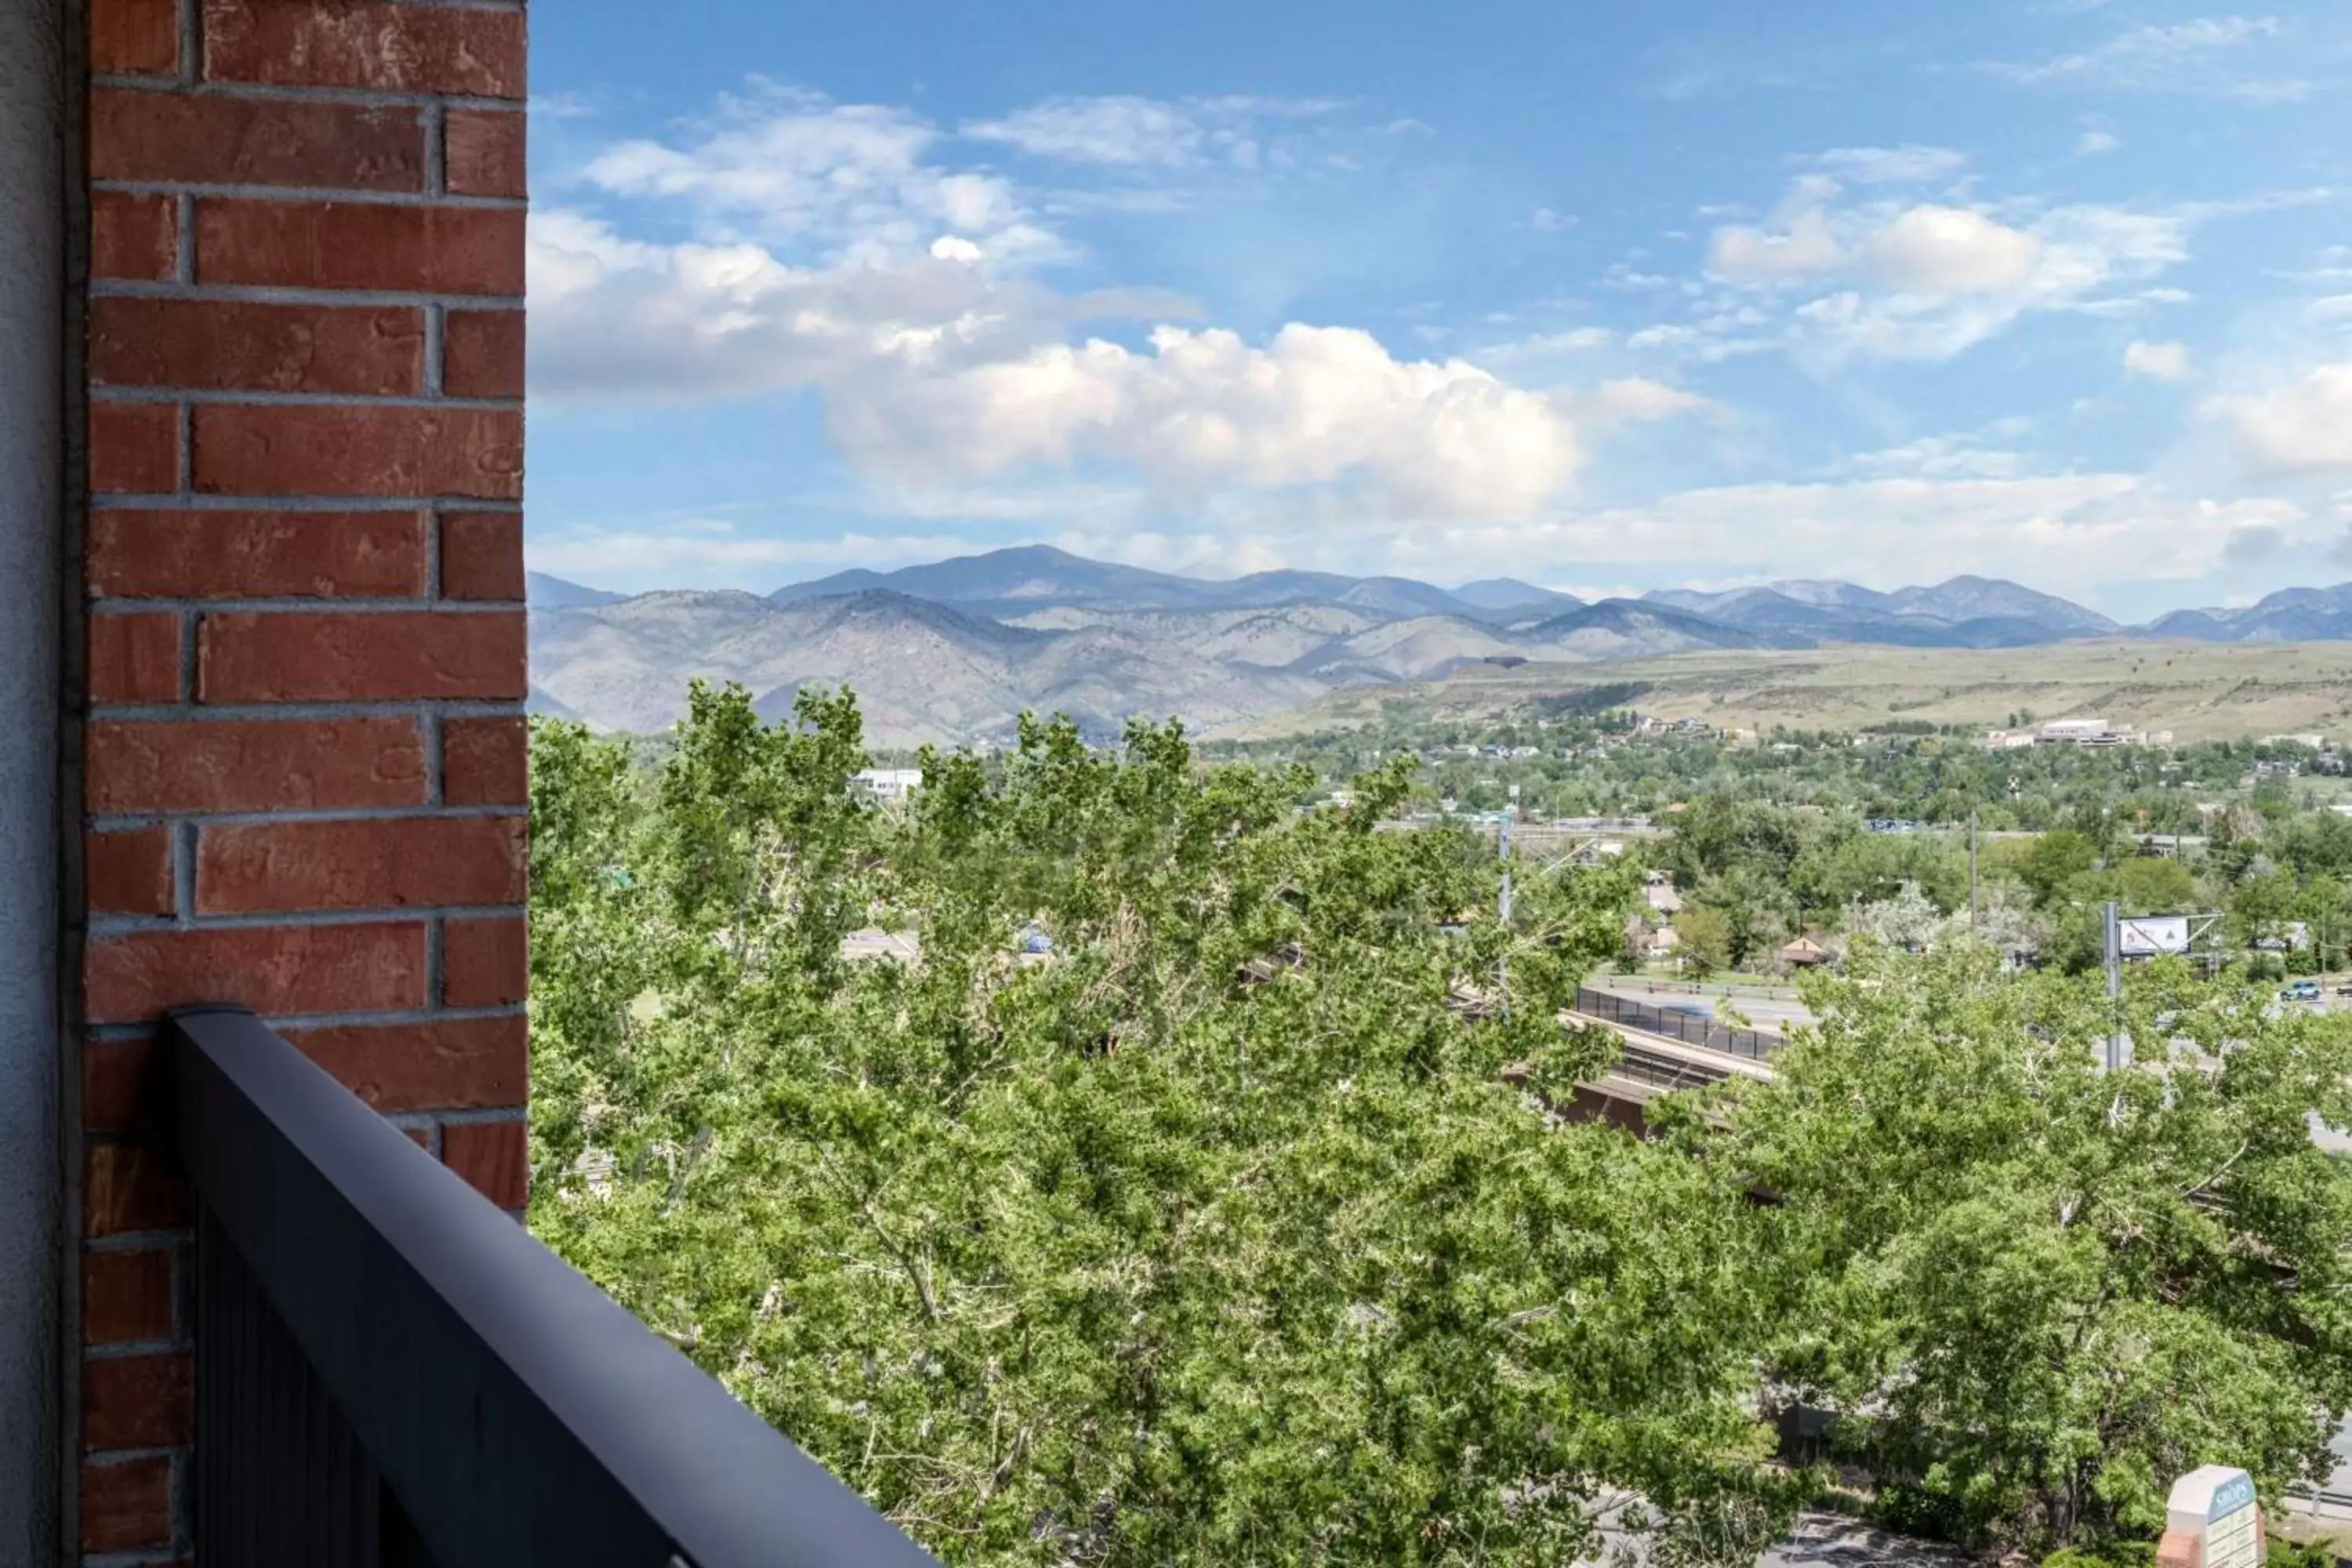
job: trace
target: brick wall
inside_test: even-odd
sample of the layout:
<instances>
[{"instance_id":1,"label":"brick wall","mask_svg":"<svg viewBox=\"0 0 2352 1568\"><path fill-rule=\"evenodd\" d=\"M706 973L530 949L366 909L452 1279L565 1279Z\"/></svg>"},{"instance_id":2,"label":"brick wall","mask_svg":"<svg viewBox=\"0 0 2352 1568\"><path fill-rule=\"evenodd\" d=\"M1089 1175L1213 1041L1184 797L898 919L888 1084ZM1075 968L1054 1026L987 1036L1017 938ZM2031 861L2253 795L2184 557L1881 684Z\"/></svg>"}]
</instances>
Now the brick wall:
<instances>
[{"instance_id":1,"label":"brick wall","mask_svg":"<svg viewBox=\"0 0 2352 1568\"><path fill-rule=\"evenodd\" d=\"M169 1110L152 1026L163 1008L198 1000L246 1004L504 1207L524 1200L524 644L521 542L524 9L514 0L89 0L86 633L81 1327L79 1544L104 1562L174 1562L186 1552L192 1377L188 1314L191 1200L163 1142Z\"/></svg>"}]
</instances>

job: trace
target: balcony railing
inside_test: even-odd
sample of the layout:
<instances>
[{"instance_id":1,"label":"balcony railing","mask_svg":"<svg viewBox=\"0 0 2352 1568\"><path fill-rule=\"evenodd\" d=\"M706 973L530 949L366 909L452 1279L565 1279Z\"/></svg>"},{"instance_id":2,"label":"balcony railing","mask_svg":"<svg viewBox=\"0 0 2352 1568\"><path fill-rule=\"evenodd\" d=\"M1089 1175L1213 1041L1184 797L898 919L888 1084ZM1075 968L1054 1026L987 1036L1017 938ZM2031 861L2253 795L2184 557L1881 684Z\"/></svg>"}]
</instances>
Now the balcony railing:
<instances>
[{"instance_id":1,"label":"balcony railing","mask_svg":"<svg viewBox=\"0 0 2352 1568\"><path fill-rule=\"evenodd\" d=\"M523 1563L675 1568L932 1564L929 1555L677 1352L247 1012L203 1008L172 1018L183 1156L201 1197L196 1294L197 1407L193 1506L197 1561L250 1568L508 1568Z\"/></svg>"}]
</instances>

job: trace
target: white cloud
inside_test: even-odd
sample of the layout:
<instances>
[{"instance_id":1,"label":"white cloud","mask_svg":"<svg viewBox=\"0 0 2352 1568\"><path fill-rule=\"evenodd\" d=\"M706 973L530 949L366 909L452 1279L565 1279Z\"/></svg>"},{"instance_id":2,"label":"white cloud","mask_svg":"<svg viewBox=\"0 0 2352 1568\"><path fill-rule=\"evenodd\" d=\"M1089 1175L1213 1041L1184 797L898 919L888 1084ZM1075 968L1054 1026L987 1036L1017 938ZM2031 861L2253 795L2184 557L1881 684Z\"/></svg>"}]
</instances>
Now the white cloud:
<instances>
[{"instance_id":1,"label":"white cloud","mask_svg":"<svg viewBox=\"0 0 2352 1568\"><path fill-rule=\"evenodd\" d=\"M1040 260L1063 251L1063 243L1034 221L1008 182L992 174L942 169L926 156L939 141L937 130L903 109L840 103L764 83L751 97L725 99L716 118L679 144L642 138L615 143L589 161L582 174L587 184L613 195L670 201L688 209L706 240L758 241L793 257L874 262L921 251L943 234L957 236L1003 262Z\"/></svg>"},{"instance_id":2,"label":"white cloud","mask_svg":"<svg viewBox=\"0 0 2352 1568\"><path fill-rule=\"evenodd\" d=\"M1814 161L1827 174L1857 184L1916 184L1954 175L1968 165L1968 155L1955 149L1912 143L1893 147L1845 147L1824 153Z\"/></svg>"},{"instance_id":3,"label":"white cloud","mask_svg":"<svg viewBox=\"0 0 2352 1568\"><path fill-rule=\"evenodd\" d=\"M2013 451L1984 447L1967 436L1927 437L1896 447L1859 455L1853 460L1857 468L1874 474L1914 476L1927 479L2005 479L2016 477L2025 467L2021 455Z\"/></svg>"},{"instance_id":4,"label":"white cloud","mask_svg":"<svg viewBox=\"0 0 2352 1568\"><path fill-rule=\"evenodd\" d=\"M1869 240L1863 252L1864 263L1882 283L1910 294L1990 295L2014 291L2029 281L2041 265L2043 245L2038 238L1969 209L1931 205L1911 207Z\"/></svg>"},{"instance_id":5,"label":"white cloud","mask_svg":"<svg viewBox=\"0 0 2352 1568\"><path fill-rule=\"evenodd\" d=\"M999 118L966 122L960 132L970 139L1007 144L1033 156L1102 165L1180 168L1215 159L1244 167L1255 167L1264 152L1259 122L1270 119L1302 119L1326 114L1340 106L1332 100L1265 99L1240 96L1166 100L1130 95L1055 98Z\"/></svg>"},{"instance_id":6,"label":"white cloud","mask_svg":"<svg viewBox=\"0 0 2352 1568\"><path fill-rule=\"evenodd\" d=\"M535 395L640 402L814 390L830 441L876 487L967 495L1055 474L1069 488L1108 474L1160 503L1210 509L1268 492L1292 509L1401 519L1520 516L1561 499L1585 463L1590 431L1698 410L1705 400L1660 382L1628 377L1589 391L1529 389L1462 358L1401 356L1360 329L1293 322L1262 340L1185 326L1190 302L1153 290L1057 291L1024 267L1063 245L1034 216L1044 208L1010 180L941 167L945 142L931 124L894 107L843 105L766 85L678 138L623 142L588 162L583 182L626 212L654 203L685 217L691 238L655 244L612 215L582 205L541 207L529 224ZM1229 98L1164 106L1139 100L1064 100L967 130L1064 156L1149 163L1229 154L1213 127L1258 117L1319 114L1329 105ZM1099 322L1150 325L1141 338ZM1560 349L1597 341L1564 333Z\"/></svg>"},{"instance_id":7,"label":"white cloud","mask_svg":"<svg viewBox=\"0 0 2352 1568\"><path fill-rule=\"evenodd\" d=\"M1537 206L1529 216L1528 226L1538 233L1557 233L1575 226L1577 220L1573 216L1563 214L1549 206Z\"/></svg>"},{"instance_id":8,"label":"white cloud","mask_svg":"<svg viewBox=\"0 0 2352 1568\"><path fill-rule=\"evenodd\" d=\"M1591 395L1577 400L1577 407L1589 413L1598 421L1612 423L1647 423L1700 412L1722 412L1720 405L1696 394L1646 377L1624 377L1603 382Z\"/></svg>"},{"instance_id":9,"label":"white cloud","mask_svg":"<svg viewBox=\"0 0 2352 1568\"><path fill-rule=\"evenodd\" d=\"M816 386L834 442L867 474L943 484L1106 464L1139 473L1166 492L1191 497L1225 488L1337 487L1392 515L1517 515L1558 497L1585 460L1570 404L1514 385L1465 361L1399 360L1367 331L1292 323L1259 347L1230 332L1160 326L1142 349L1071 333L1087 317L1159 315L1164 297L1065 297L960 258L920 256L892 264L793 268L752 244L647 246L578 212L546 210L530 220L535 389L559 396L695 397ZM1659 393L1623 392L1593 410L1619 418L1663 407Z\"/></svg>"},{"instance_id":10,"label":"white cloud","mask_svg":"<svg viewBox=\"0 0 2352 1568\"><path fill-rule=\"evenodd\" d=\"M1997 73L2023 85L2079 85L2127 90L2210 95L2258 102L2288 101L2306 96L2312 85L2298 79L2251 68L2246 57L2286 35L2285 24L2273 16L2220 16L2130 28L2085 49L2037 61L2003 63L1990 68Z\"/></svg>"},{"instance_id":11,"label":"white cloud","mask_svg":"<svg viewBox=\"0 0 2352 1568\"><path fill-rule=\"evenodd\" d=\"M1769 226L1733 225L1717 227L1710 238L1708 271L1716 277L1737 282L1769 284L1797 281L1841 269L1851 258L1832 228L1827 204L1839 193L1835 182L1818 176L1805 176L1798 180Z\"/></svg>"},{"instance_id":12,"label":"white cloud","mask_svg":"<svg viewBox=\"0 0 2352 1568\"><path fill-rule=\"evenodd\" d=\"M2123 358L2123 367L2127 374L2151 380L2175 382L2189 380L2193 373L2189 351L2185 344L2176 342L2135 342L2126 346Z\"/></svg>"},{"instance_id":13,"label":"white cloud","mask_svg":"<svg viewBox=\"0 0 2352 1568\"><path fill-rule=\"evenodd\" d=\"M1832 359L1852 355L1906 360L1948 359L2009 328L2030 312L2061 310L2116 314L2137 311L2168 292L2152 289L2115 297L2117 285L2143 282L2187 258L2186 229L2197 213L2144 214L2095 205L2051 208L2013 218L1996 207L1875 199L1849 203L1837 182L1812 174L1800 177L1766 224L1720 226L1712 237L1707 274L1782 313L1776 327L1752 306L1738 313L1698 294L1690 321L1653 325L1627 341L1635 346L1665 347L1709 359L1774 345Z\"/></svg>"},{"instance_id":14,"label":"white cloud","mask_svg":"<svg viewBox=\"0 0 2352 1568\"><path fill-rule=\"evenodd\" d=\"M2319 366L2298 380L2258 395L2212 399L2206 406L2208 414L2227 423L2246 461L2259 474L2280 477L2352 470L2352 360Z\"/></svg>"},{"instance_id":15,"label":"white cloud","mask_svg":"<svg viewBox=\"0 0 2352 1568\"><path fill-rule=\"evenodd\" d=\"M2073 149L2076 157L2091 157L2103 155L2119 150L2124 144L2123 138L2110 130L2095 125L2084 129L2079 135Z\"/></svg>"},{"instance_id":16,"label":"white cloud","mask_svg":"<svg viewBox=\"0 0 2352 1568\"><path fill-rule=\"evenodd\" d=\"M1275 564L1397 574L1447 582L1501 573L1539 581L1757 581L1786 576L1845 578L1888 587L1989 570L2072 597L2092 599L2119 579L2192 581L2221 570L2229 539L2245 528L2275 530L2284 546L2326 544L2344 525L2278 499L2225 502L2177 494L2138 474L2096 473L2043 477L1875 476L1843 482L1749 484L1688 490L1638 506L1560 513L1509 522L1474 521L1395 527L1359 517L1347 528L1298 529L1288 513L1231 514L1192 532L1132 539L1123 532L1075 527L1059 541L1077 552L1177 567L1231 562L1232 572Z\"/></svg>"},{"instance_id":17,"label":"white cloud","mask_svg":"<svg viewBox=\"0 0 2352 1568\"><path fill-rule=\"evenodd\" d=\"M1577 429L1563 409L1545 395L1512 386L1465 362L1400 362L1366 331L1290 324L1260 349L1226 331L1159 328L1143 352L1100 340L1041 345L1024 355L948 372L854 382L835 389L826 419L840 446L866 468L965 479L1106 462L1138 469L1171 492L1341 485L1360 488L1374 509L1413 516L1517 515L1535 510L1564 490L1585 458Z\"/></svg>"}]
</instances>

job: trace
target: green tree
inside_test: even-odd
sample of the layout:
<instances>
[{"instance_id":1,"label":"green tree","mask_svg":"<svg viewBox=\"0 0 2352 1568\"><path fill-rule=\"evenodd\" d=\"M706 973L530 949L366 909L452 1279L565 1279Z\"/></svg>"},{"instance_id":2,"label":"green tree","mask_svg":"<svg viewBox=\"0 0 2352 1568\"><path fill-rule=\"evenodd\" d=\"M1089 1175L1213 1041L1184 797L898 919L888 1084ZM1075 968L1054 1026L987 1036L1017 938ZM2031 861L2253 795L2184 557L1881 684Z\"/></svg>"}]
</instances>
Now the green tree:
<instances>
[{"instance_id":1,"label":"green tree","mask_svg":"<svg viewBox=\"0 0 2352 1568\"><path fill-rule=\"evenodd\" d=\"M1739 1090L1728 1110L1735 1156L1779 1202L1771 1214L1792 1303L1769 1353L1777 1379L1843 1415L1843 1436L1878 1474L1892 1517L1966 1538L2048 1547L2159 1530L2169 1478L2203 1461L2243 1464L2273 1502L2286 1484L2326 1472L2326 1442L2352 1394L2352 1172L2312 1145L2305 1112L2352 1123L2352 1025L2322 1016L2276 1016L2261 993L2206 984L2169 960L2134 972L2124 1020L2144 1070L2103 1075L2102 1043L2116 1021L2096 981L1998 976L1990 952L1964 942L1921 959L1866 949L1850 957L1851 975L1808 981L1823 1022L1775 1060L1777 1081Z\"/></svg>"},{"instance_id":2,"label":"green tree","mask_svg":"<svg viewBox=\"0 0 2352 1568\"><path fill-rule=\"evenodd\" d=\"M2033 889L2038 904L2046 906L2058 899L2067 884L2078 876L2093 869L2097 862L2097 845L2092 837L2079 831L2060 830L2037 836L2015 867L2017 878Z\"/></svg>"},{"instance_id":3,"label":"green tree","mask_svg":"<svg viewBox=\"0 0 2352 1568\"><path fill-rule=\"evenodd\" d=\"M1702 975L1732 966L1732 922L1723 909L1711 905L1694 905L1685 909L1677 918L1675 928L1680 942L1679 952L1695 972Z\"/></svg>"},{"instance_id":4,"label":"green tree","mask_svg":"<svg viewBox=\"0 0 2352 1568\"><path fill-rule=\"evenodd\" d=\"M2126 914L2183 913L2190 911L2196 897L2195 879L2188 868L2176 859L2153 857L2139 857L2124 861L2117 869L2116 894Z\"/></svg>"},{"instance_id":5,"label":"green tree","mask_svg":"<svg viewBox=\"0 0 2352 1568\"><path fill-rule=\"evenodd\" d=\"M1179 728L1138 725L1117 750L1088 749L1070 725L1026 723L1011 756L925 755L925 787L903 819L859 804L846 784L861 759L850 701L803 696L795 722L768 728L738 690L698 693L664 767L636 788L613 750L573 728L542 726L535 799L547 877L536 891L534 1228L944 1559L966 1564L1556 1564L1591 1550L1598 1489L1637 1488L1687 1537L1715 1539L1762 1485L1751 1348L1762 1323L1744 1177L1699 1142L1648 1142L1545 1113L1612 1056L1609 1037L1564 1032L1555 1019L1587 965L1613 950L1633 884L1618 870L1524 879L1506 926L1492 851L1454 832L1374 833L1408 787L1402 766L1355 782L1353 809L1297 813L1301 774L1197 766ZM843 936L877 921L919 939L914 962L845 960Z\"/></svg>"}]
</instances>

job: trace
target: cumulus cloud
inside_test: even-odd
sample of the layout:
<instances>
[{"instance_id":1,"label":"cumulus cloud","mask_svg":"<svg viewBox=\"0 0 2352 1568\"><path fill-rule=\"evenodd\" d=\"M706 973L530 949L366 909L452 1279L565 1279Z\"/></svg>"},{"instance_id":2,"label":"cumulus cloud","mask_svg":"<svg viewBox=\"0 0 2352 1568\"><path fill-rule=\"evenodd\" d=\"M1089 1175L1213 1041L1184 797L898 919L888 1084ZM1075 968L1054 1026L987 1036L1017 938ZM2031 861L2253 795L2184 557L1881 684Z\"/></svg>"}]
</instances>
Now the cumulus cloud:
<instances>
[{"instance_id":1,"label":"cumulus cloud","mask_svg":"<svg viewBox=\"0 0 2352 1568\"><path fill-rule=\"evenodd\" d=\"M2058 207L2011 222L1987 207L1878 200L1846 204L1836 183L1812 174L1798 180L1769 225L1719 227L1711 239L1709 272L1716 280L1777 297L1834 286L1794 305L1780 339L1787 346L1817 354L1922 360L1947 359L2005 330L2030 311L2138 310L2148 296L2108 298L2116 285L2143 281L2186 258L2186 217L2094 205ZM1720 325L1689 324L1696 352L1709 353L1727 343L1727 326L1748 345L1760 340L1754 324L1717 311Z\"/></svg>"},{"instance_id":2,"label":"cumulus cloud","mask_svg":"<svg viewBox=\"0 0 2352 1568\"><path fill-rule=\"evenodd\" d=\"M1925 204L1906 210L1870 239L1863 253L1865 267L1885 285L1911 293L1982 295L2012 292L2031 279L2042 262L2042 241L1970 209Z\"/></svg>"},{"instance_id":3,"label":"cumulus cloud","mask_svg":"<svg viewBox=\"0 0 2352 1568\"><path fill-rule=\"evenodd\" d=\"M1262 341L1190 326L1190 303L1155 290L1057 291L1038 265L1067 250L1013 182L942 166L947 142L934 126L897 108L842 104L764 86L676 139L622 142L587 163L582 183L593 197L682 215L692 237L657 243L591 205L542 206L529 225L534 394L560 398L677 399L814 389L831 442L873 481L904 488L1017 484L1028 471L1127 474L1162 498L1199 506L1226 491L1318 492L1381 516L1442 518L1520 515L1562 498L1586 459L1586 429L1664 418L1706 406L1701 399L1659 382L1628 378L1587 393L1528 389L1467 360L1401 356L1360 329L1292 322ZM1216 128L1268 116L1320 113L1328 106L1269 100L1060 100L964 130L1056 157L1160 164L1234 153Z\"/></svg>"},{"instance_id":4,"label":"cumulus cloud","mask_svg":"<svg viewBox=\"0 0 2352 1568\"><path fill-rule=\"evenodd\" d=\"M980 478L1038 465L1069 468L1106 461L1138 469L1174 490L1361 484L1382 509L1420 516L1517 515L1535 510L1563 491L1584 459L1577 430L1564 410L1545 395L1512 386L1466 362L1400 362L1366 331L1290 324L1260 348L1228 331L1158 328L1140 352L1105 340L1045 344L1018 358L970 365L949 374L854 382L835 388L827 423L845 449L868 465L926 468L947 478Z\"/></svg>"},{"instance_id":5,"label":"cumulus cloud","mask_svg":"<svg viewBox=\"0 0 2352 1568\"><path fill-rule=\"evenodd\" d=\"M1231 487L1342 486L1375 508L1410 516L1511 515L1538 507L1566 490L1586 455L1570 400L1517 387L1467 362L1400 359L1361 330L1290 324L1260 346L1230 332L1160 325L1141 348L1072 333L1078 322L1108 315L1147 320L1164 300L1150 296L1065 296L968 262L926 255L892 264L794 268L751 244L654 246L625 237L600 219L560 209L533 216L531 246L535 386L556 396L694 397L814 386L822 393L826 427L837 447L868 473L946 483L1012 475L1034 465L1066 470L1115 464L1180 495ZM1613 418L1662 416L1680 407L1673 390L1627 384L1593 407Z\"/></svg>"},{"instance_id":6,"label":"cumulus cloud","mask_svg":"<svg viewBox=\"0 0 2352 1568\"><path fill-rule=\"evenodd\" d=\"M2123 357L2123 368L2128 375L2168 383L2188 380L2193 374L2189 351L2185 344L2175 342L2135 342L2127 345Z\"/></svg>"},{"instance_id":7,"label":"cumulus cloud","mask_svg":"<svg viewBox=\"0 0 2352 1568\"><path fill-rule=\"evenodd\" d=\"M1769 226L1731 225L1718 227L1710 237L1708 270L1717 278L1736 282L1769 284L1799 281L1840 269L1851 259L1832 225L1827 204L1840 190L1834 181L1810 176L1798 181Z\"/></svg>"},{"instance_id":8,"label":"cumulus cloud","mask_svg":"<svg viewBox=\"0 0 2352 1568\"><path fill-rule=\"evenodd\" d=\"M2207 404L2208 414L2225 422L2249 466L2263 475L2279 477L2352 471L2352 360L2319 366L2294 381L2259 395L2217 398Z\"/></svg>"},{"instance_id":9,"label":"cumulus cloud","mask_svg":"<svg viewBox=\"0 0 2352 1568\"><path fill-rule=\"evenodd\" d=\"M750 96L727 98L712 119L677 142L635 138L606 148L584 165L584 183L612 195L666 200L688 209L704 238L760 241L793 255L871 262L921 250L942 234L952 235L1004 262L1038 260L1060 253L1065 246L1029 215L1007 181L990 174L944 169L927 156L940 139L937 129L904 110L889 106L842 104L793 89L761 84Z\"/></svg>"}]
</instances>

